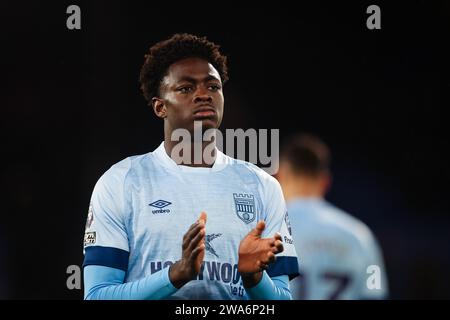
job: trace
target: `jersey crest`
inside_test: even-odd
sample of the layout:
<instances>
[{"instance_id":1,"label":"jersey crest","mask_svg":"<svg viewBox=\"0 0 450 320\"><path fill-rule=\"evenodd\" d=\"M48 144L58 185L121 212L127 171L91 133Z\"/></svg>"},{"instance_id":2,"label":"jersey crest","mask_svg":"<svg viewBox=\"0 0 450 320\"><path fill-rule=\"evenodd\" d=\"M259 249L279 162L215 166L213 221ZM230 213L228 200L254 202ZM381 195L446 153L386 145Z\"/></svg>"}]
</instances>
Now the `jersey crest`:
<instances>
[{"instance_id":1,"label":"jersey crest","mask_svg":"<svg viewBox=\"0 0 450 320\"><path fill-rule=\"evenodd\" d=\"M255 206L254 195L248 194L241 194L233 193L233 196L235 204L236 213L239 218L247 224L253 222L255 219L256 214L255 213Z\"/></svg>"}]
</instances>

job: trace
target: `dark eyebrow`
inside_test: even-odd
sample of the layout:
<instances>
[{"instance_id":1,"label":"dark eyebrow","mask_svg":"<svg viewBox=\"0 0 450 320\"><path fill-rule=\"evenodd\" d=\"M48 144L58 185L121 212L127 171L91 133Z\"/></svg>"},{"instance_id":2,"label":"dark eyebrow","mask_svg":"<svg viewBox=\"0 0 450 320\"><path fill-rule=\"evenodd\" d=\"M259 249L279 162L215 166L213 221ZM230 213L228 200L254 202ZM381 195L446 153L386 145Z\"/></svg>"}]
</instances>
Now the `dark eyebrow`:
<instances>
[{"instance_id":1,"label":"dark eyebrow","mask_svg":"<svg viewBox=\"0 0 450 320\"><path fill-rule=\"evenodd\" d=\"M216 81L220 81L219 79L211 75L209 75L203 80L207 81L216 80Z\"/></svg>"},{"instance_id":2,"label":"dark eyebrow","mask_svg":"<svg viewBox=\"0 0 450 320\"><path fill-rule=\"evenodd\" d=\"M181 78L180 77L179 82L180 82L184 81L192 83L196 83L197 81L197 79L187 76L185 76ZM209 75L203 79L199 80L205 82L212 81L210 80L220 81L219 79L211 75Z\"/></svg>"}]
</instances>

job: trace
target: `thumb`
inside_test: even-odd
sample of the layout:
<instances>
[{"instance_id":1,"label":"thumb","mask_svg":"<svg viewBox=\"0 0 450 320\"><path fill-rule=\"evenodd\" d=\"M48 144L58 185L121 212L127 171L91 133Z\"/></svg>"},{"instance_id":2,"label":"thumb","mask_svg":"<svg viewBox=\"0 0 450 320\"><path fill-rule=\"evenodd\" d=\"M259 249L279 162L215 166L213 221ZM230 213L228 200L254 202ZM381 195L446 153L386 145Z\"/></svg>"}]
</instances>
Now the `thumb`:
<instances>
[{"instance_id":1,"label":"thumb","mask_svg":"<svg viewBox=\"0 0 450 320\"><path fill-rule=\"evenodd\" d=\"M249 233L253 235L254 236L259 237L263 234L262 233L265 228L265 223L262 219L261 221L259 221L255 228Z\"/></svg>"},{"instance_id":2,"label":"thumb","mask_svg":"<svg viewBox=\"0 0 450 320\"><path fill-rule=\"evenodd\" d=\"M205 212L201 212L200 216L199 217L199 222L203 222L203 224L206 224L207 218L207 214Z\"/></svg>"}]
</instances>

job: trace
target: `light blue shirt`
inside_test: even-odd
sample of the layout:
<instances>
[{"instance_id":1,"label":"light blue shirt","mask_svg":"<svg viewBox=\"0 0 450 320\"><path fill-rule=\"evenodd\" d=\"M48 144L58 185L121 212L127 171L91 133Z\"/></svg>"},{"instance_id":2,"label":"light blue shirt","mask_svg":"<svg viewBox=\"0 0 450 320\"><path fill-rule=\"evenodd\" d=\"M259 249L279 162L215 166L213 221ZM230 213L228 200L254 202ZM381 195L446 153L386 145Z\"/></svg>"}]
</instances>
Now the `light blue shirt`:
<instances>
[{"instance_id":1,"label":"light blue shirt","mask_svg":"<svg viewBox=\"0 0 450 320\"><path fill-rule=\"evenodd\" d=\"M293 299L377 299L386 298L388 291L387 280L381 251L374 237L369 229L365 224L320 198L298 198L288 203L288 209L291 227L295 246L300 257L301 275L290 283Z\"/></svg>"},{"instance_id":2,"label":"light blue shirt","mask_svg":"<svg viewBox=\"0 0 450 320\"><path fill-rule=\"evenodd\" d=\"M97 182L92 195L85 235L85 257L84 266L97 265L124 271L123 282L127 283L145 279L158 272L167 272L169 266L181 258L182 237L204 210L208 216L206 226L206 249L204 261L198 277L170 295L169 299L249 299L237 269L239 243L261 219L267 223L262 237L271 237L279 231L284 239L284 252L277 255L277 261L266 271L269 277L287 276L293 279L298 273L297 255L286 224L286 208L281 188L275 179L252 164L231 158L218 151L214 165L210 169L177 165L167 154L162 143L154 152L128 158L111 167Z\"/></svg>"}]
</instances>

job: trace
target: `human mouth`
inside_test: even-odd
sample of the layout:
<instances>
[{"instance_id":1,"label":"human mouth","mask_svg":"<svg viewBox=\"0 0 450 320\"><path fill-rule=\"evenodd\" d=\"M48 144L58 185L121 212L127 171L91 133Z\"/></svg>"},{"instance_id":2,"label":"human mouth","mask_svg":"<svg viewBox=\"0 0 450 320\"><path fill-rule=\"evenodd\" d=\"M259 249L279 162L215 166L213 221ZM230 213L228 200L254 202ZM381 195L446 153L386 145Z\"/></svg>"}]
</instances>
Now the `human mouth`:
<instances>
[{"instance_id":1,"label":"human mouth","mask_svg":"<svg viewBox=\"0 0 450 320\"><path fill-rule=\"evenodd\" d=\"M204 106L206 107L201 107L196 110L195 109L194 116L197 117L212 117L216 115L216 112L214 108L210 106Z\"/></svg>"}]
</instances>

